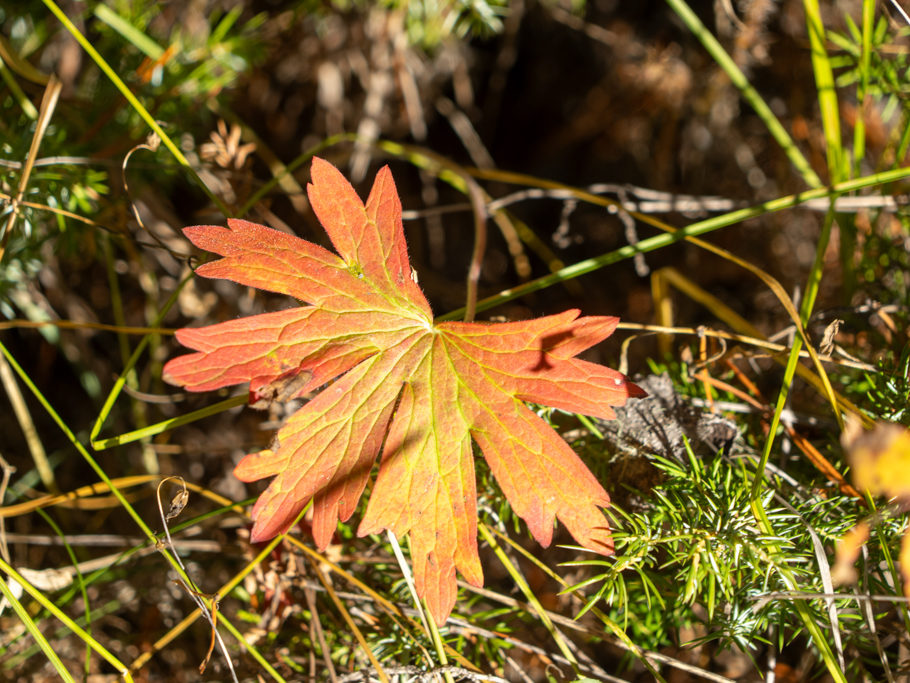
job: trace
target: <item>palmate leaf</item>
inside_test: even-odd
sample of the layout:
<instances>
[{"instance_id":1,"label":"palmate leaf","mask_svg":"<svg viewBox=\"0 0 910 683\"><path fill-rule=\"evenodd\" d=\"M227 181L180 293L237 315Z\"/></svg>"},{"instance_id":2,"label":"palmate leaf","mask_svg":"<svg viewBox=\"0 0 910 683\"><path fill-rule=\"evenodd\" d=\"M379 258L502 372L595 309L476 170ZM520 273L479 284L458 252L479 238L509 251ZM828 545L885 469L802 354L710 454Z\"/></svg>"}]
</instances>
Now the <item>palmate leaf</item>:
<instances>
[{"instance_id":1,"label":"palmate leaf","mask_svg":"<svg viewBox=\"0 0 910 683\"><path fill-rule=\"evenodd\" d=\"M619 320L612 317L578 317L578 310L526 321L503 323L435 323L429 306L412 273L404 239L400 202L388 167L380 171L365 206L337 168L315 158L308 193L314 211L330 237L337 255L313 243L243 220L229 219L228 227L204 226L185 228L185 234L198 247L224 257L200 267L196 274L293 296L306 306L176 332L179 342L198 352L173 359L164 367L165 380L195 392L249 382L252 402L302 396L326 385L285 422L269 449L243 458L234 474L246 482L275 477L254 506L252 540L260 542L286 530L304 506L313 499L313 534L318 547L327 546L338 523L352 516L380 452L380 469L358 534L363 535L389 529L400 536L410 534L415 581L438 624L447 619L456 598L456 569L471 585L483 584L477 548L477 516L472 441L478 445L509 502L544 547L551 542L554 519L559 519L581 545L606 555L613 550L610 530L601 508L610 502L607 493L568 445L524 401L608 419L614 418L612 407L644 393L619 372L574 357L611 334Z\"/></svg>"}]
</instances>

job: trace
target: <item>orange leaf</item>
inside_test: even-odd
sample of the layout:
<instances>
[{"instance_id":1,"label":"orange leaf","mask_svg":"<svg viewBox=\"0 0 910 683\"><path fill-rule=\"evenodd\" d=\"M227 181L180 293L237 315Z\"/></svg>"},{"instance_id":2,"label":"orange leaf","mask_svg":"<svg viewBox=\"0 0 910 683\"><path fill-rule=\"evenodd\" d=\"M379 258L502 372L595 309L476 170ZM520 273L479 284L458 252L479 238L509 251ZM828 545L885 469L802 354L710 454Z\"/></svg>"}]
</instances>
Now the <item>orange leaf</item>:
<instances>
[{"instance_id":1,"label":"orange leaf","mask_svg":"<svg viewBox=\"0 0 910 683\"><path fill-rule=\"evenodd\" d=\"M910 506L910 430L897 423L878 421L870 431L864 431L861 423L857 418L848 419L846 428L841 436L841 442L848 455L855 485L861 491L867 491L873 495L882 495L894 500L906 511ZM855 581L856 573L853 567L862 546L868 540L870 529L868 523L862 522L846 533L837 545L837 560L831 575L846 582ZM906 531L903 537L900 552L898 556L903 583L904 596L910 598L910 531Z\"/></svg>"},{"instance_id":2,"label":"orange leaf","mask_svg":"<svg viewBox=\"0 0 910 683\"><path fill-rule=\"evenodd\" d=\"M303 396L323 386L278 432L271 449L244 457L234 472L243 482L275 477L254 506L252 540L262 541L286 530L310 499L314 502L313 535L319 547L327 546L338 523L353 515L377 457L381 455L379 473L358 535L388 530L410 537L416 585L438 623L447 619L457 595L456 570L475 586L483 581L476 540L477 522L472 440L479 447L508 500L542 546L550 543L555 519L559 519L580 544L604 555L613 550L610 528L600 508L609 504L608 494L572 450L524 400L611 420L614 406L645 393L619 372L574 357L614 332L616 317L579 317L577 309L533 320L505 323L437 323L412 273L404 239L400 202L388 167L380 171L365 206L339 171L325 161L314 159L308 194L314 210L337 251L337 255L307 241L243 220L229 219L228 228L205 226L187 228L184 233L196 246L224 257L200 267L196 273L293 296L306 306L177 332L177 340L198 352L173 359L164 367L165 380L196 392L249 382L252 401Z\"/></svg>"},{"instance_id":3,"label":"orange leaf","mask_svg":"<svg viewBox=\"0 0 910 683\"><path fill-rule=\"evenodd\" d=\"M854 484L861 491L867 490L874 495L883 495L889 498L897 498L903 503L910 503L910 431L897 423L881 421L876 423L872 430L864 431L858 419L850 419L840 440L848 454L852 470Z\"/></svg>"}]
</instances>

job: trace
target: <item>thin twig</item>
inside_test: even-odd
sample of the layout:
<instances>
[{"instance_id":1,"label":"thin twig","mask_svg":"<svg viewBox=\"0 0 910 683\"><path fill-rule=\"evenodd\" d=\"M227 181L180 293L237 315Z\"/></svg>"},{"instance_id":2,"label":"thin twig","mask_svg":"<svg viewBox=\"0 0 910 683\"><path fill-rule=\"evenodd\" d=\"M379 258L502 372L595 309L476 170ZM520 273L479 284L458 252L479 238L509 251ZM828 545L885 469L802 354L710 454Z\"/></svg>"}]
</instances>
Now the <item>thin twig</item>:
<instances>
[{"instance_id":1,"label":"thin twig","mask_svg":"<svg viewBox=\"0 0 910 683\"><path fill-rule=\"evenodd\" d=\"M830 567L824 546L818 534L811 524L800 514L794 506L781 495L775 492L774 497L776 501L802 522L811 539L823 587L828 594L833 594L834 590ZM841 633L839 627L838 613L834 598L825 599L835 652L841 669L846 670Z\"/></svg>"},{"instance_id":2,"label":"thin twig","mask_svg":"<svg viewBox=\"0 0 910 683\"><path fill-rule=\"evenodd\" d=\"M731 679L705 670L699 667L680 661L662 653L631 648L625 643L615 638L611 637L601 629L595 629L585 625L578 621L548 610L547 614L552 621L568 630L572 630L591 636L595 636L608 642L614 646L630 652L653 663L662 664L675 668L701 678L719 683L732 683ZM458 581L459 587L482 596L493 601L522 610L527 610L531 607L524 602L488 589L475 587L463 581ZM474 629L482 636L484 630L450 616L449 626L460 624L464 627ZM490 637L502 638L503 634L491 634ZM580 663L582 668L588 665Z\"/></svg>"},{"instance_id":3,"label":"thin twig","mask_svg":"<svg viewBox=\"0 0 910 683\"><path fill-rule=\"evenodd\" d=\"M161 143L161 139L155 132L149 134L145 143L138 144L129 150L125 156L121 166L121 174L123 187L126 195L129 200L130 206L139 227L147 234L162 248L173 254L174 253L159 236L147 228L141 217L135 202L132 200L127 178L127 167L129 160L133 153L139 150L145 150L156 153Z\"/></svg>"},{"instance_id":4,"label":"thin twig","mask_svg":"<svg viewBox=\"0 0 910 683\"><path fill-rule=\"evenodd\" d=\"M8 532L6 536L7 540L10 544L21 544L45 546L55 546L66 545L82 547L129 547L138 548L148 543L148 539L140 537L111 534L65 534L61 536L25 533ZM211 553L224 551L224 545L217 541L206 539L173 539L173 545L185 552L204 552ZM5 518L0 517L0 521Z\"/></svg>"},{"instance_id":5,"label":"thin twig","mask_svg":"<svg viewBox=\"0 0 910 683\"><path fill-rule=\"evenodd\" d=\"M452 666L437 667L429 670L424 670L414 666L403 666L399 667L386 668L386 673L395 676L407 676L408 680L412 680L421 682L434 680L440 675L457 676L464 680L473 681L477 683L488 681L492 683L508 683L505 679L492 675L474 672L462 667ZM370 682L380 680L375 678L372 671L364 669L360 671L347 674L339 679L339 683L347 683Z\"/></svg>"},{"instance_id":6,"label":"thin twig","mask_svg":"<svg viewBox=\"0 0 910 683\"><path fill-rule=\"evenodd\" d=\"M645 214L679 213L690 216L711 213L723 213L751 206L746 202L715 196L705 196L677 194L624 184L592 184L581 189L585 192L595 194L615 194L619 198L617 203L624 211ZM837 213L856 213L868 210L879 210L893 213L907 207L910 202L910 195L841 196L833 200L826 198L805 200L800 207L816 212L827 212L833 203ZM503 196L489 202L487 208L491 213L527 200L546 199L565 201L578 199L578 191L564 188L526 188ZM403 220L413 220L429 215L462 212L471 209L470 203L459 202L424 209L403 211ZM612 207L610 211L619 212L619 207Z\"/></svg>"},{"instance_id":7,"label":"thin twig","mask_svg":"<svg viewBox=\"0 0 910 683\"><path fill-rule=\"evenodd\" d=\"M189 495L186 483L181 476L170 476L161 480L156 490L156 499L165 536L165 543L189 582L189 586L181 576L177 581L191 597L210 625L212 635L212 639L208 653L200 666L200 675L203 671L210 657L216 641L220 647L233 681L239 683L231 658L223 639L217 629L217 614L219 599L218 593L211 595L203 594L193 582L181 560L172 541L168 522L179 514L185 506ZM161 497L161 487L170 480L178 480L182 486L182 490L172 501L167 513L164 512Z\"/></svg>"},{"instance_id":8,"label":"thin twig","mask_svg":"<svg viewBox=\"0 0 910 683\"><path fill-rule=\"evenodd\" d=\"M872 604L872 600L864 600L862 603L862 612L872 638L875 644L879 659L883 666L884 672L888 683L894 683L894 677L891 671L876 625L876 617L873 612ZM869 586L869 556L868 547L864 544L861 549L862 553L863 581L864 585Z\"/></svg>"},{"instance_id":9,"label":"thin twig","mask_svg":"<svg viewBox=\"0 0 910 683\"><path fill-rule=\"evenodd\" d=\"M389 683L389 679L383 667L369 646L364 636L354 621L352 616L323 573L320 564L311 556L308 560L313 572L333 602L339 613L348 625L364 653L370 661L381 683Z\"/></svg>"},{"instance_id":10,"label":"thin twig","mask_svg":"<svg viewBox=\"0 0 910 683\"><path fill-rule=\"evenodd\" d=\"M756 603L756 608L761 609L769 602L775 600L827 600L832 599L855 600L859 602L873 602L910 603L910 597L884 594L866 594L854 593L775 591L751 597Z\"/></svg>"},{"instance_id":11,"label":"thin twig","mask_svg":"<svg viewBox=\"0 0 910 683\"><path fill-rule=\"evenodd\" d=\"M626 322L621 322L617 325L617 329L632 330L640 330L648 334L684 334L696 336L700 335L735 341L765 349L777 354L788 352L791 347L787 345L775 343L747 335L717 330L702 326L698 328L656 325ZM821 361L863 370L869 372L878 373L879 369L875 366L861 361L850 360L823 355L818 355ZM800 351L800 358L809 358L808 352ZM626 340L633 339L641 335L636 335ZM765 356L749 356L759 358Z\"/></svg>"},{"instance_id":12,"label":"thin twig","mask_svg":"<svg viewBox=\"0 0 910 683\"><path fill-rule=\"evenodd\" d=\"M13 319L0 322L0 330L20 328L38 328L46 326L52 326L64 329L91 330L109 331L124 334L145 336L150 334L167 335L174 335L177 330L170 328L124 326L90 322L86 321L58 320L49 320L35 321L20 319Z\"/></svg>"},{"instance_id":13,"label":"thin twig","mask_svg":"<svg viewBox=\"0 0 910 683\"><path fill-rule=\"evenodd\" d=\"M35 130L19 181L16 196L12 200L11 210L0 240L0 261L2 261L6 246L20 214L21 205L41 142L47 130L58 100L62 87L62 83L55 75L51 75L43 97Z\"/></svg>"},{"instance_id":14,"label":"thin twig","mask_svg":"<svg viewBox=\"0 0 910 683\"><path fill-rule=\"evenodd\" d=\"M2 476L0 476L0 506L2 506L12 474L16 471L16 468L10 465L0 452L0 470L2 470ZM4 561L11 565L11 561L8 548L8 542L9 538L6 530L4 517L0 517L0 555Z\"/></svg>"},{"instance_id":15,"label":"thin twig","mask_svg":"<svg viewBox=\"0 0 910 683\"><path fill-rule=\"evenodd\" d=\"M326 641L318 610L318 605L315 598L316 591L311 587L305 587L304 594L310 614L310 630L315 633L325 667L328 672L331 683L338 683L338 678L334 664L331 658L331 652Z\"/></svg>"},{"instance_id":16,"label":"thin twig","mask_svg":"<svg viewBox=\"0 0 910 683\"><path fill-rule=\"evenodd\" d=\"M464 322L473 322L476 312L479 279L481 274L484 255L486 250L487 236L486 228L487 212L482 191L476 181L466 175L464 177L472 204L474 215L475 239L467 280L467 298Z\"/></svg>"}]
</instances>

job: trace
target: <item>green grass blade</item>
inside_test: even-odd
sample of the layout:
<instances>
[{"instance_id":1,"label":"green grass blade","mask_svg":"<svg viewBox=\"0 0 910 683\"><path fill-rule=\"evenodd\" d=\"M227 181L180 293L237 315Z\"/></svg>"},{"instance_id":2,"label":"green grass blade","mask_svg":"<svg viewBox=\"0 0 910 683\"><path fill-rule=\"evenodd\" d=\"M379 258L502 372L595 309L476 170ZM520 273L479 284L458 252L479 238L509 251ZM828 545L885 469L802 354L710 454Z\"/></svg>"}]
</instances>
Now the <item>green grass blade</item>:
<instances>
[{"instance_id":1,"label":"green grass blade","mask_svg":"<svg viewBox=\"0 0 910 683\"><path fill-rule=\"evenodd\" d=\"M831 188L818 188L768 201L762 204L734 211L691 224L674 232L657 235L599 256L577 262L558 271L514 287L477 302L477 312L487 310L506 302L551 286L564 280L572 279L629 258L638 253L645 253L665 247L690 237L700 236L741 222L745 220L795 207L809 200L827 197L832 193L839 194L898 181L910 177L910 166L883 172L841 183ZM453 320L462 318L465 310L461 308L442 315L437 320Z\"/></svg>"},{"instance_id":2,"label":"green grass blade","mask_svg":"<svg viewBox=\"0 0 910 683\"><path fill-rule=\"evenodd\" d=\"M257 189L239 209L237 215L243 217L266 195L281 184L283 180L315 155L324 150L344 142L350 142L356 140L356 134L348 133L343 133L326 138L317 145L304 152L290 162L279 172Z\"/></svg>"},{"instance_id":3,"label":"green grass blade","mask_svg":"<svg viewBox=\"0 0 910 683\"><path fill-rule=\"evenodd\" d=\"M90 432L89 438L93 448L100 448L96 444L97 438L115 402L127 381L127 379L152 338L152 334L147 334L142 339L133 352L108 395ZM179 295L185 285L194 275L190 274L180 282L158 313L152 327L157 327L170 309L177 301Z\"/></svg>"},{"instance_id":4,"label":"green grass blade","mask_svg":"<svg viewBox=\"0 0 910 683\"><path fill-rule=\"evenodd\" d=\"M0 351L6 358L10 365L64 434L70 443L109 488L127 513L136 523L151 543L156 544L158 539L143 519L118 488L110 479L104 470L91 455L34 384L2 342L0 342ZM180 565L167 549L161 549L162 554L184 580L189 580Z\"/></svg>"},{"instance_id":5,"label":"green grass blade","mask_svg":"<svg viewBox=\"0 0 910 683\"><path fill-rule=\"evenodd\" d=\"M83 629L40 591L27 582L16 570L0 558L0 570L21 585L26 592L44 608L64 624L69 630L80 638L116 669L125 680L132 681L132 677L128 669L116 656L111 653L93 637ZM0 581L4 586L5 582Z\"/></svg>"},{"instance_id":6,"label":"green grass blade","mask_svg":"<svg viewBox=\"0 0 910 683\"><path fill-rule=\"evenodd\" d=\"M292 538L285 532L268 541L260 551L241 571L236 574L219 589L216 595L224 597L228 596L243 580L248 575L271 555L275 548L287 538ZM171 629L156 645L162 647L176 638L198 619L202 615L202 611L197 607L188 614L182 621ZM148 660L154 655L157 650L148 650L140 655L130 666L131 671L136 671L143 667ZM301 511L295 519L290 528L294 528L312 507L312 500Z\"/></svg>"},{"instance_id":7,"label":"green grass blade","mask_svg":"<svg viewBox=\"0 0 910 683\"><path fill-rule=\"evenodd\" d=\"M119 34L126 40L152 60L157 60L163 55L164 49L155 41L123 18L107 5L98 4L93 11L94 16Z\"/></svg>"},{"instance_id":8,"label":"green grass blade","mask_svg":"<svg viewBox=\"0 0 910 683\"><path fill-rule=\"evenodd\" d=\"M684 0L666 0L696 38L701 42L712 58L725 72L746 101L761 119L774 139L809 186L820 187L823 183L783 126L762 98L736 64Z\"/></svg>"},{"instance_id":9,"label":"green grass blade","mask_svg":"<svg viewBox=\"0 0 910 683\"><path fill-rule=\"evenodd\" d=\"M21 88L13 75L4 62L2 53L0 53L0 77L9 89L14 98L26 116L33 120L38 119L38 111Z\"/></svg>"},{"instance_id":10,"label":"green grass blade","mask_svg":"<svg viewBox=\"0 0 910 683\"><path fill-rule=\"evenodd\" d=\"M875 14L875 0L863 0L860 66L860 80L857 87L857 105L858 109L854 131L853 154L853 173L856 177L861 173L862 163L865 153L865 115L869 102L870 71L872 34L874 30Z\"/></svg>"},{"instance_id":11,"label":"green grass blade","mask_svg":"<svg viewBox=\"0 0 910 683\"><path fill-rule=\"evenodd\" d=\"M825 137L829 177L834 185L846 179L847 171L841 137L837 93L830 61L825 46L825 32L817 0L804 0L812 61ZM764 533L774 535L774 529L761 502L764 480L764 472L770 457L782 413L786 406L803 342L795 337L790 353L776 404L753 483L751 494L752 509ZM835 217L833 208L826 214L816 247L816 254L808 278L800 308L800 319L805 327L813 310L824 268L824 255L830 239ZM830 674L837 680L845 680L842 669L820 627L804 604L798 604L797 610L801 620L809 632ZM847 255L843 248L849 248L850 239L842 240L841 247L845 257L852 257L852 248ZM844 225L840 233L848 233L851 227ZM771 547L768 552L779 554L779 549ZM831 200L838 195L835 191L830 193ZM795 578L790 574L789 580L795 585ZM782 571L786 577L790 572Z\"/></svg>"},{"instance_id":12,"label":"green grass blade","mask_svg":"<svg viewBox=\"0 0 910 683\"><path fill-rule=\"evenodd\" d=\"M244 648L271 677L274 680L280 683L285 683L286 679L274 668L257 648L245 638L241 632L223 615L219 615L218 620L218 624L223 627L240 643L242 643Z\"/></svg>"},{"instance_id":13,"label":"green grass blade","mask_svg":"<svg viewBox=\"0 0 910 683\"><path fill-rule=\"evenodd\" d=\"M0 61L4 62L9 69L28 81L40 86L47 86L50 80L50 76L39 70L26 59L20 55L11 42L6 36L0 35ZM18 100L20 96L27 98L24 92L20 89L12 94ZM37 110L29 103L35 115L28 114L31 119L37 118Z\"/></svg>"},{"instance_id":14,"label":"green grass blade","mask_svg":"<svg viewBox=\"0 0 910 683\"><path fill-rule=\"evenodd\" d=\"M75 679L68 672L56 652L44 636L41 630L31 617L25 608L14 595L12 590L4 579L0 576L0 591L9 603L21 622L44 653L63 681L75 683Z\"/></svg>"},{"instance_id":15,"label":"green grass blade","mask_svg":"<svg viewBox=\"0 0 910 683\"><path fill-rule=\"evenodd\" d=\"M67 542L65 534L50 514L39 507L37 511L60 539L69 557L75 571L74 576L74 582L78 587L84 604L84 618L87 631L91 636L91 626L92 616L91 603L86 586L85 579L79 567L79 561L71 545ZM84 676L88 677L91 672L91 648L86 644Z\"/></svg>"},{"instance_id":16,"label":"green grass blade","mask_svg":"<svg viewBox=\"0 0 910 683\"><path fill-rule=\"evenodd\" d=\"M229 216L230 212L226 205L210 190L177 146L159 124L90 42L53 0L42 0L47 7L57 18L84 49L103 72L162 142L181 166L185 168L197 184L225 216Z\"/></svg>"},{"instance_id":17,"label":"green grass blade","mask_svg":"<svg viewBox=\"0 0 910 683\"><path fill-rule=\"evenodd\" d=\"M108 438L92 441L92 447L96 450L101 450L137 441L198 420L248 403L248 395L238 395L204 408L136 430Z\"/></svg>"},{"instance_id":18,"label":"green grass blade","mask_svg":"<svg viewBox=\"0 0 910 683\"><path fill-rule=\"evenodd\" d=\"M824 132L829 176L833 185L845 179L846 165L841 137L839 104L837 98L837 91L831 66L825 44L825 29L821 18L818 0L804 0L812 63L816 81L817 94Z\"/></svg>"},{"instance_id":19,"label":"green grass blade","mask_svg":"<svg viewBox=\"0 0 910 683\"><path fill-rule=\"evenodd\" d=\"M831 62L826 49L826 32L821 18L818 0L804 0L804 6L819 105L826 144L828 175L832 184L836 184L848 178L850 166L843 145L840 122L840 110L836 85ZM852 260L854 256L856 240L856 227L851 216L843 216L839 221L840 255L845 291L852 292L855 286ZM834 216L826 219L816 247L816 259L810 274L810 280L805 294L813 304L821 276L824 252L827 248L831 230L830 220L834 221ZM857 120L862 121L862 112L857 112ZM807 314L811 314L811 305Z\"/></svg>"},{"instance_id":20,"label":"green grass blade","mask_svg":"<svg viewBox=\"0 0 910 683\"><path fill-rule=\"evenodd\" d=\"M763 532L772 536L776 533L762 505L761 498L764 482L764 472L770 457L782 413L786 406L802 347L802 338L796 337L793 342L778 397L753 482L751 494L751 507ZM804 326L811 314L818 291L824 264L824 257L834 221L834 213L833 209L826 214L816 251L816 257L810 272L805 292L800 309L800 318ZM839 663L820 627L802 601L796 601L796 608L800 618L811 636L830 674L836 681L846 681ZM792 585L792 590L798 590L795 578L790 571L782 568L781 573ZM777 547L771 546L768 551L773 555L779 555L780 551ZM839 422L842 417L838 414Z\"/></svg>"},{"instance_id":21,"label":"green grass blade","mask_svg":"<svg viewBox=\"0 0 910 683\"><path fill-rule=\"evenodd\" d=\"M500 562L510 575L518 588L536 614L542 624L546 629L562 654L574 669L576 675L579 675L578 662L574 654L562 634L555 626L533 591L527 583L524 577L498 544L495 538L484 525L479 525L478 529L483 539L495 553Z\"/></svg>"}]
</instances>

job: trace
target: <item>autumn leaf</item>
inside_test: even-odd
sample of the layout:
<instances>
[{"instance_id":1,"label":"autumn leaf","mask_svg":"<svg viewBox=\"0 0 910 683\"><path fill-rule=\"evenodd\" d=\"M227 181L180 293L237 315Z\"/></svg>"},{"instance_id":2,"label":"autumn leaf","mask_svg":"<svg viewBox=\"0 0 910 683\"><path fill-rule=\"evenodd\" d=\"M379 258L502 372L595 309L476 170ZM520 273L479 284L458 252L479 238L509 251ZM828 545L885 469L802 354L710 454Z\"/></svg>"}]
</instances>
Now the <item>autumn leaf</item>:
<instances>
[{"instance_id":1,"label":"autumn leaf","mask_svg":"<svg viewBox=\"0 0 910 683\"><path fill-rule=\"evenodd\" d=\"M416 585L438 624L449 616L457 594L456 569L471 585L483 585L477 546L477 512L472 441L477 444L507 499L540 544L549 545L557 518L580 544L603 555L613 549L609 526L601 509L610 502L606 491L562 438L523 402L527 401L606 419L614 418L612 407L644 393L619 372L574 357L614 332L617 317L580 317L577 309L533 320L503 323L437 323L410 267L403 231L400 201L388 167L380 170L365 206L337 169L321 159L314 159L308 196L337 253L281 232L235 218L226 227L196 226L183 231L195 246L224 257L198 267L197 274L292 296L307 305L194 329L178 330L177 340L197 352L173 359L164 367L165 380L196 392L249 382L252 403L315 394L280 428L270 449L244 457L234 474L245 482L274 477L253 508L252 541L263 541L287 530L304 506L313 499L313 535L319 548L328 545L338 523L352 516L380 453L379 471L358 535L388 531L409 536Z\"/></svg>"},{"instance_id":2,"label":"autumn leaf","mask_svg":"<svg viewBox=\"0 0 910 683\"><path fill-rule=\"evenodd\" d=\"M897 423L884 421L877 422L871 430L864 431L861 423L857 418L849 417L846 428L841 436L841 441L850 462L854 484L861 491L896 499L906 507L910 507L910 430Z\"/></svg>"},{"instance_id":3,"label":"autumn leaf","mask_svg":"<svg viewBox=\"0 0 910 683\"><path fill-rule=\"evenodd\" d=\"M850 462L854 484L860 491L875 495L882 495L896 503L898 508L904 511L910 510L910 430L898 423L883 421L876 422L871 430L865 432L858 418L848 416L846 427L841 436L841 442ZM839 540L836 547L836 561L831 573L835 583L854 583L858 575L853 566L858 558L861 548L869 539L870 527L867 522L860 522ZM910 599L910 531L905 531L898 557L903 583L903 595Z\"/></svg>"}]
</instances>

